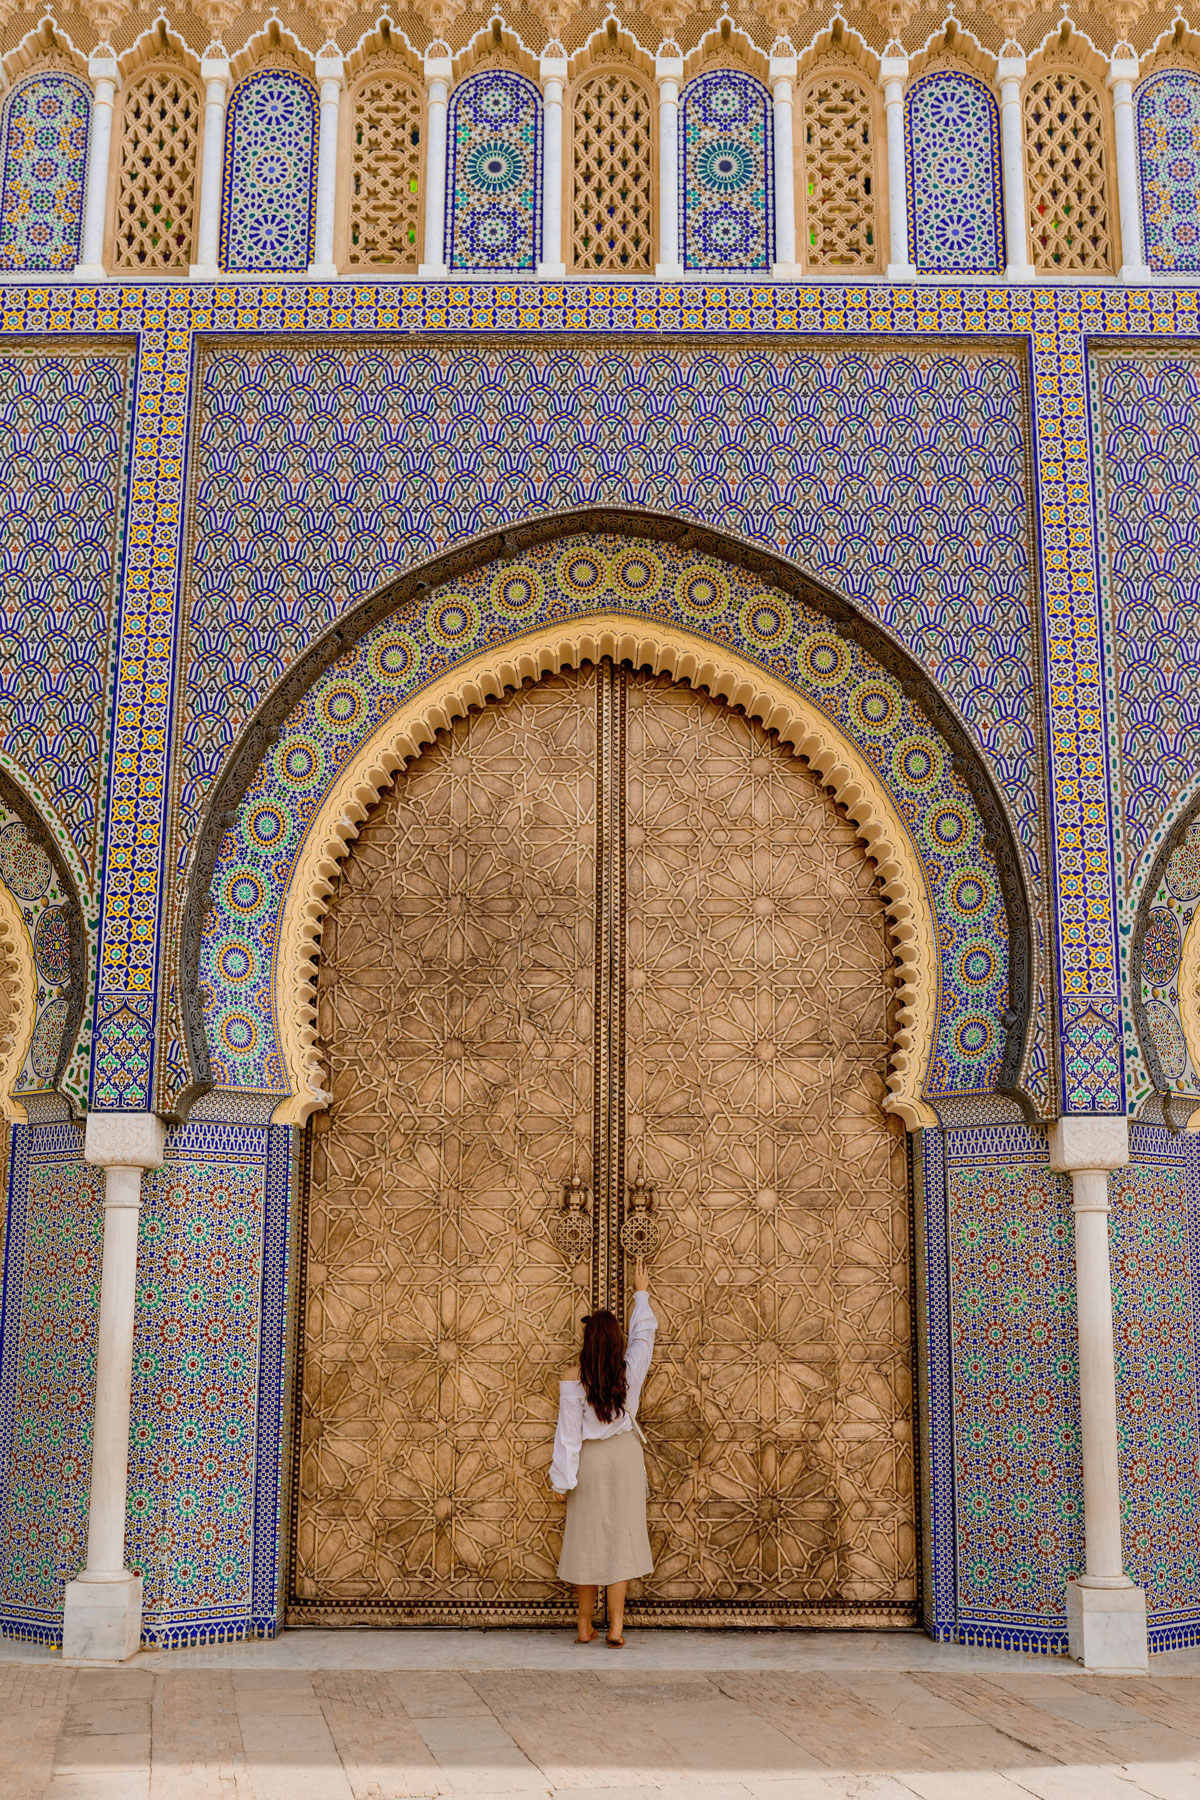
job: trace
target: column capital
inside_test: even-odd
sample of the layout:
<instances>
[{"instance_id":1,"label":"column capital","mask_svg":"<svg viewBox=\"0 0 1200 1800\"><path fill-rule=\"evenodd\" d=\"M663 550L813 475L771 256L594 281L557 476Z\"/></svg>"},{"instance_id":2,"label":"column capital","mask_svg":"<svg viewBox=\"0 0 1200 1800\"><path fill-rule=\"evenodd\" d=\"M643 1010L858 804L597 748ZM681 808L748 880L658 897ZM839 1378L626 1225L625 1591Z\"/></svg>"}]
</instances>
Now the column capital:
<instances>
[{"instance_id":1,"label":"column capital","mask_svg":"<svg viewBox=\"0 0 1200 1800\"><path fill-rule=\"evenodd\" d=\"M998 60L996 76L998 82L1013 81L1023 81L1027 72L1027 62L1023 53L1012 53L1006 48Z\"/></svg>"},{"instance_id":2,"label":"column capital","mask_svg":"<svg viewBox=\"0 0 1200 1800\"><path fill-rule=\"evenodd\" d=\"M97 1166L151 1169L160 1167L164 1161L165 1124L157 1115L150 1113L104 1113L90 1112L86 1121L84 1157L87 1162Z\"/></svg>"},{"instance_id":3,"label":"column capital","mask_svg":"<svg viewBox=\"0 0 1200 1800\"><path fill-rule=\"evenodd\" d=\"M436 41L427 48L424 58L424 75L427 83L438 81L449 83L453 77L452 57L447 45Z\"/></svg>"},{"instance_id":4,"label":"column capital","mask_svg":"<svg viewBox=\"0 0 1200 1800\"><path fill-rule=\"evenodd\" d=\"M206 52L200 64L201 79L206 85L210 82L219 81L227 85L231 78L231 69L229 59L223 52L219 55Z\"/></svg>"},{"instance_id":5,"label":"column capital","mask_svg":"<svg viewBox=\"0 0 1200 1800\"><path fill-rule=\"evenodd\" d=\"M1078 1115L1061 1118L1053 1126L1050 1133L1050 1165L1057 1172L1106 1172L1122 1167L1129 1162L1129 1122L1124 1116Z\"/></svg>"},{"instance_id":6,"label":"column capital","mask_svg":"<svg viewBox=\"0 0 1200 1800\"><path fill-rule=\"evenodd\" d=\"M782 81L794 82L797 77L797 56L789 43L785 54L777 47L772 50L769 64L768 77L769 84L773 89L776 83Z\"/></svg>"},{"instance_id":7,"label":"column capital","mask_svg":"<svg viewBox=\"0 0 1200 1800\"><path fill-rule=\"evenodd\" d=\"M568 66L566 54L561 45L551 43L546 46L539 61L539 77L543 84L553 81L565 84L568 77Z\"/></svg>"},{"instance_id":8,"label":"column capital","mask_svg":"<svg viewBox=\"0 0 1200 1800\"><path fill-rule=\"evenodd\" d=\"M345 73L344 61L339 50L335 55L327 47L319 53L315 63L315 79L323 86L325 82L333 81L344 87Z\"/></svg>"},{"instance_id":9,"label":"column capital","mask_svg":"<svg viewBox=\"0 0 1200 1800\"><path fill-rule=\"evenodd\" d=\"M908 56L901 54L885 54L880 63L879 78L880 86L885 87L892 82L898 81L902 83L907 80L910 66Z\"/></svg>"},{"instance_id":10,"label":"column capital","mask_svg":"<svg viewBox=\"0 0 1200 1800\"><path fill-rule=\"evenodd\" d=\"M1138 80L1139 66L1138 59L1129 46L1118 45L1112 56L1106 78L1106 85L1111 89L1123 83L1132 84Z\"/></svg>"},{"instance_id":11,"label":"column capital","mask_svg":"<svg viewBox=\"0 0 1200 1800\"><path fill-rule=\"evenodd\" d=\"M683 78L683 61L681 53L675 47L668 52L663 46L655 58L655 79L660 86L667 82L681 83Z\"/></svg>"},{"instance_id":12,"label":"column capital","mask_svg":"<svg viewBox=\"0 0 1200 1800\"><path fill-rule=\"evenodd\" d=\"M93 82L110 81L116 89L120 87L120 75L115 53L110 45L101 43L93 50L88 63L88 75Z\"/></svg>"}]
</instances>

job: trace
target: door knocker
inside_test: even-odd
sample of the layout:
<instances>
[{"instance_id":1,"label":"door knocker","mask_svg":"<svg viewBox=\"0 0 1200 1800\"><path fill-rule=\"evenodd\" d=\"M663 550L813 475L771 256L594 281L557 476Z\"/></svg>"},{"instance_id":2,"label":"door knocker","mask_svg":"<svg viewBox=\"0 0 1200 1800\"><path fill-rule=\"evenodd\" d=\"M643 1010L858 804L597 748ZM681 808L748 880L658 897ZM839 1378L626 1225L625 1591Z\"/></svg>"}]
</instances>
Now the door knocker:
<instances>
[{"instance_id":1,"label":"door knocker","mask_svg":"<svg viewBox=\"0 0 1200 1800\"><path fill-rule=\"evenodd\" d=\"M573 1174L563 1182L562 1200L558 1210L549 1221L548 1228L552 1240L570 1263L575 1264L589 1256L592 1247L591 1188L583 1184L578 1174Z\"/></svg>"},{"instance_id":2,"label":"door knocker","mask_svg":"<svg viewBox=\"0 0 1200 1800\"><path fill-rule=\"evenodd\" d=\"M661 1236L660 1221L654 1215L654 1186L639 1175L629 1187L626 1214L620 1233L622 1248L631 1258L653 1256L660 1246Z\"/></svg>"}]
</instances>

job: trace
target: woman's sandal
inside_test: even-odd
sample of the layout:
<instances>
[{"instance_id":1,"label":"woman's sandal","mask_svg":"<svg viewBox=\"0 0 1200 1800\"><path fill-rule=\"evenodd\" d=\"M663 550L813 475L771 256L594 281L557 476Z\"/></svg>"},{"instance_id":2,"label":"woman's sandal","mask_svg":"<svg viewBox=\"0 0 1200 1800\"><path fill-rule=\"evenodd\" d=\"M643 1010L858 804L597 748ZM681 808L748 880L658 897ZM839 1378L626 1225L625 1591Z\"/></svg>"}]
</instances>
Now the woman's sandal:
<instances>
[{"instance_id":1,"label":"woman's sandal","mask_svg":"<svg viewBox=\"0 0 1200 1800\"><path fill-rule=\"evenodd\" d=\"M605 1640L607 1647L616 1648L625 1647L625 1640L623 1635L616 1638L606 1636Z\"/></svg>"},{"instance_id":2,"label":"woman's sandal","mask_svg":"<svg viewBox=\"0 0 1200 1800\"><path fill-rule=\"evenodd\" d=\"M574 1641L577 1645L583 1646L595 1642L599 1634L594 1630L588 1638L583 1638L577 1635Z\"/></svg>"}]
</instances>

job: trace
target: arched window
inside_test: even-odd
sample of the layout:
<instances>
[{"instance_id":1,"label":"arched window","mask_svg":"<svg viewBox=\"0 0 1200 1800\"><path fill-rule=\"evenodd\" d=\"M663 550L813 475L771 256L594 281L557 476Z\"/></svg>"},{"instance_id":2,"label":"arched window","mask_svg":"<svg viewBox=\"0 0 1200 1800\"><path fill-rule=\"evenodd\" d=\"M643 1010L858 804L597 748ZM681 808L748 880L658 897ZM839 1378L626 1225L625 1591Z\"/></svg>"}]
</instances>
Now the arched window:
<instances>
[{"instance_id":1,"label":"arched window","mask_svg":"<svg viewBox=\"0 0 1200 1800\"><path fill-rule=\"evenodd\" d=\"M0 269L37 272L70 271L78 261L83 207L91 92L80 80L66 73L43 72L18 85L9 98L5 111L3 184L0 202Z\"/></svg>"},{"instance_id":2,"label":"arched window","mask_svg":"<svg viewBox=\"0 0 1200 1800\"><path fill-rule=\"evenodd\" d=\"M864 82L852 73L835 71L814 79L804 93L801 111L803 139L803 256L810 267L823 270L872 270L879 267L881 235L879 223L876 116L872 94Z\"/></svg>"},{"instance_id":3,"label":"arched window","mask_svg":"<svg viewBox=\"0 0 1200 1800\"><path fill-rule=\"evenodd\" d=\"M906 94L906 152L911 262L922 272L954 274L998 274L1004 267L1004 250L998 114L995 98L983 81L963 71L942 69L920 77Z\"/></svg>"},{"instance_id":4,"label":"arched window","mask_svg":"<svg viewBox=\"0 0 1200 1800\"><path fill-rule=\"evenodd\" d=\"M721 68L696 77L685 87L681 102L680 223L684 265L687 270L769 270L774 260L774 171L771 105L768 90L750 74Z\"/></svg>"},{"instance_id":5,"label":"arched window","mask_svg":"<svg viewBox=\"0 0 1200 1800\"><path fill-rule=\"evenodd\" d=\"M199 89L183 71L169 68L150 71L132 82L123 95L111 265L116 270L185 271L191 259L195 224L198 153L203 106Z\"/></svg>"},{"instance_id":6,"label":"arched window","mask_svg":"<svg viewBox=\"0 0 1200 1800\"><path fill-rule=\"evenodd\" d=\"M305 272L312 260L317 92L312 82L299 72L284 67L251 72L234 90L228 107L221 217L221 267L232 271Z\"/></svg>"},{"instance_id":7,"label":"arched window","mask_svg":"<svg viewBox=\"0 0 1200 1800\"><path fill-rule=\"evenodd\" d=\"M653 210L654 166L652 152L653 102L647 87L629 72L608 70L587 75L574 90L572 113L571 229L574 267L578 270L622 274L649 273L653 263Z\"/></svg>"},{"instance_id":8,"label":"arched window","mask_svg":"<svg viewBox=\"0 0 1200 1800\"><path fill-rule=\"evenodd\" d=\"M1108 271L1114 265L1108 189L1105 105L1097 88L1077 70L1067 69L1041 74L1027 86L1024 101L1025 136L1032 258L1037 268L1053 273Z\"/></svg>"},{"instance_id":9,"label":"arched window","mask_svg":"<svg viewBox=\"0 0 1200 1800\"><path fill-rule=\"evenodd\" d=\"M418 265L421 198L423 101L419 86L401 70L387 69L367 73L350 96L350 176L344 266L360 269L415 270Z\"/></svg>"},{"instance_id":10,"label":"arched window","mask_svg":"<svg viewBox=\"0 0 1200 1800\"><path fill-rule=\"evenodd\" d=\"M1136 98L1144 250L1148 266L1155 272L1200 273L1200 74L1177 68L1152 74L1138 86Z\"/></svg>"},{"instance_id":11,"label":"arched window","mask_svg":"<svg viewBox=\"0 0 1200 1800\"><path fill-rule=\"evenodd\" d=\"M446 208L446 261L451 270L533 271L541 258L542 119L541 96L532 83L517 73L492 68L472 75L456 89L450 102Z\"/></svg>"}]
</instances>

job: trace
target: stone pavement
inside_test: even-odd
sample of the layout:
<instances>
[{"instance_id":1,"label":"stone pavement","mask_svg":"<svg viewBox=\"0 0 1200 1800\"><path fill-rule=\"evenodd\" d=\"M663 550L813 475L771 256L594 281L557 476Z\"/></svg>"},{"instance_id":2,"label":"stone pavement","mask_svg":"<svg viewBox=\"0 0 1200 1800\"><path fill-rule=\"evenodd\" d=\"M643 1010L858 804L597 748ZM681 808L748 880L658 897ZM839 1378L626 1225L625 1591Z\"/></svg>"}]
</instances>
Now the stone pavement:
<instances>
[{"instance_id":1,"label":"stone pavement","mask_svg":"<svg viewBox=\"0 0 1200 1800\"><path fill-rule=\"evenodd\" d=\"M50 1653L14 1644L0 1645L0 1800L422 1800L435 1796L577 1796L586 1800L946 1800L1200 1800L1200 1652L1155 1658L1149 1678L1093 1678L1066 1661L954 1649L910 1634L631 1633L625 1652L575 1647L562 1632L288 1633L279 1642L143 1655L119 1669L65 1666Z\"/></svg>"}]
</instances>

